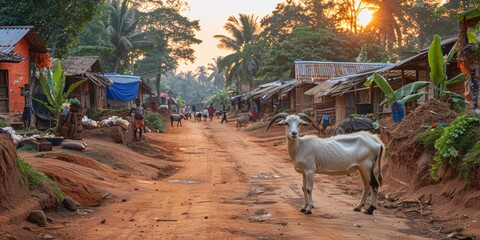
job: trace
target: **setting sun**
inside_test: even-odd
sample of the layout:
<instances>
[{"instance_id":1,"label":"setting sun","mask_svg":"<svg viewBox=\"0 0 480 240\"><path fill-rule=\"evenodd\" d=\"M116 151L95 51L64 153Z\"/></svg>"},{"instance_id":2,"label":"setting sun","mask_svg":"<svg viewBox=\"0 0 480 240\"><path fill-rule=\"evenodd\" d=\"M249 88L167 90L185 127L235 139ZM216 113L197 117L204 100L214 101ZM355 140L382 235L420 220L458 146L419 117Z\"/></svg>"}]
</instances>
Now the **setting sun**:
<instances>
[{"instance_id":1,"label":"setting sun","mask_svg":"<svg viewBox=\"0 0 480 240\"><path fill-rule=\"evenodd\" d=\"M369 24L372 19L374 11L370 9L365 9L361 11L358 16L358 23L361 27L365 27L368 23Z\"/></svg>"}]
</instances>

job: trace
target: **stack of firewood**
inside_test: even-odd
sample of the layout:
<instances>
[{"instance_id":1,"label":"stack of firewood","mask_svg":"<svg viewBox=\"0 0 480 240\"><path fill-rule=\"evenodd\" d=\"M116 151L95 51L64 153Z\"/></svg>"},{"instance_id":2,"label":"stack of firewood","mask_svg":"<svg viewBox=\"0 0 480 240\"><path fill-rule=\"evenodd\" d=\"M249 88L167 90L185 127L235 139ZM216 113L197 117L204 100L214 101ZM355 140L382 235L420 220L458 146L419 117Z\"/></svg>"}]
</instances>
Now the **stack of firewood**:
<instances>
[{"instance_id":1,"label":"stack of firewood","mask_svg":"<svg viewBox=\"0 0 480 240\"><path fill-rule=\"evenodd\" d=\"M83 115L81 109L77 112L74 112L70 110L66 116L62 114L60 117L59 121L59 125L57 126L56 133L57 136L62 136L67 139L71 139L78 140L82 139L82 132L83 128L82 123L82 119Z\"/></svg>"}]
</instances>

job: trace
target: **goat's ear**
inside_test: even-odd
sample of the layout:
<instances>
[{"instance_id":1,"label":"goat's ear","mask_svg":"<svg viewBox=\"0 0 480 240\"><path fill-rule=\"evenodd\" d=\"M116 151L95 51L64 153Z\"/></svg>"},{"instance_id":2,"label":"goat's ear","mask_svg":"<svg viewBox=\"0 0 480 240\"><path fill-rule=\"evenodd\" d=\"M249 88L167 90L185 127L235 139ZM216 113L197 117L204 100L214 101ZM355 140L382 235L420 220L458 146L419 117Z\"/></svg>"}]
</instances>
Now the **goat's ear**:
<instances>
[{"instance_id":1,"label":"goat's ear","mask_svg":"<svg viewBox=\"0 0 480 240\"><path fill-rule=\"evenodd\" d=\"M301 120L300 123L300 125L304 126L308 126L310 124L308 122Z\"/></svg>"},{"instance_id":2,"label":"goat's ear","mask_svg":"<svg viewBox=\"0 0 480 240\"><path fill-rule=\"evenodd\" d=\"M285 119L283 119L277 123L274 124L278 125L285 125L286 122Z\"/></svg>"}]
</instances>

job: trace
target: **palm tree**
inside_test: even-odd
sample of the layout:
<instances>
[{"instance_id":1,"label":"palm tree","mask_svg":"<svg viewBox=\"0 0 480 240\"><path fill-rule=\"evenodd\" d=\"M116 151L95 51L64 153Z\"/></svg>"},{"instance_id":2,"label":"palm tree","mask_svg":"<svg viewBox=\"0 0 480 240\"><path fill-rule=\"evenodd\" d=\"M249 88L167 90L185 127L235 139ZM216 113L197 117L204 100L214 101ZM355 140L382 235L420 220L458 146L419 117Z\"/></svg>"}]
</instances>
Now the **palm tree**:
<instances>
[{"instance_id":1,"label":"palm tree","mask_svg":"<svg viewBox=\"0 0 480 240\"><path fill-rule=\"evenodd\" d=\"M210 81L209 80L207 76L207 72L205 66L199 66L195 75L195 78L196 76L198 82L202 84L206 84Z\"/></svg>"},{"instance_id":2,"label":"palm tree","mask_svg":"<svg viewBox=\"0 0 480 240\"><path fill-rule=\"evenodd\" d=\"M225 71L221 70L220 69L220 62L223 58L220 56L215 57L217 58L212 58L213 62L208 64L208 69L206 69L212 73L208 76L209 81L213 81L213 85L217 87L217 89L221 89L224 88L225 84Z\"/></svg>"},{"instance_id":3,"label":"palm tree","mask_svg":"<svg viewBox=\"0 0 480 240\"><path fill-rule=\"evenodd\" d=\"M259 51L259 46L257 43L260 27L257 22L258 18L253 15L239 14L239 18L232 16L228 17L228 22L224 25L224 29L232 36L216 35L213 37L219 39L218 47L221 48L234 51L233 53L226 56L219 63L221 68L226 70L227 81L231 82L235 79L248 83L251 89L253 89L253 78L257 72L260 66Z\"/></svg>"},{"instance_id":4,"label":"palm tree","mask_svg":"<svg viewBox=\"0 0 480 240\"><path fill-rule=\"evenodd\" d=\"M131 66L133 66L133 60L136 56L133 50L149 46L151 43L143 38L147 33L136 31L136 26L139 19L135 19L133 8L129 8L129 0L113 0L105 5L110 11L110 22L106 30L110 37L110 43L115 51L115 64L114 71L118 74L120 71L121 65L125 64L130 57Z\"/></svg>"},{"instance_id":5,"label":"palm tree","mask_svg":"<svg viewBox=\"0 0 480 240\"><path fill-rule=\"evenodd\" d=\"M406 13L404 12L405 6L405 1L401 0L363 0L364 2L372 4L378 6L378 10L373 14L372 20L365 28L365 30L375 31L382 35L382 40L387 49L392 49L394 45L401 47L402 45L402 28L406 27L411 25L404 16Z\"/></svg>"}]
</instances>

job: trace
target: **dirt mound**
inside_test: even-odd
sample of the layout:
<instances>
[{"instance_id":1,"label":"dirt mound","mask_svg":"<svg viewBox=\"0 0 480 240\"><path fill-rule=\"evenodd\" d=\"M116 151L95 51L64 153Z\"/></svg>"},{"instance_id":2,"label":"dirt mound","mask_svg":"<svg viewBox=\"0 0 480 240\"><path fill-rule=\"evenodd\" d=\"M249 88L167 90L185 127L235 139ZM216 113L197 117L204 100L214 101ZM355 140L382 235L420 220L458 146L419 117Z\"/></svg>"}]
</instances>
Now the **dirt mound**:
<instances>
[{"instance_id":1,"label":"dirt mound","mask_svg":"<svg viewBox=\"0 0 480 240\"><path fill-rule=\"evenodd\" d=\"M82 156L69 154L65 153L48 153L43 157L56 159L71 163L89 168L101 171L111 171L111 167L110 169L94 160Z\"/></svg>"},{"instance_id":2,"label":"dirt mound","mask_svg":"<svg viewBox=\"0 0 480 240\"><path fill-rule=\"evenodd\" d=\"M433 122L449 123L456 118L457 114L448 108L446 104L442 103L435 99L431 99L421 106L417 108L410 114L399 124L391 131L387 133L388 144L387 159L391 159L385 167L388 175L397 181L402 182L415 189L431 183L429 175L429 168L432 156L425 156L421 157L423 150L419 143L416 142L416 136L422 132L423 126L430 126ZM387 170L392 168L392 172Z\"/></svg>"},{"instance_id":3,"label":"dirt mound","mask_svg":"<svg viewBox=\"0 0 480 240\"><path fill-rule=\"evenodd\" d=\"M105 127L97 128L85 129L82 133L82 137L85 138L92 138L111 139L116 143L120 143L124 142L125 136L126 134L124 130L119 126L113 126L109 127Z\"/></svg>"},{"instance_id":4,"label":"dirt mound","mask_svg":"<svg viewBox=\"0 0 480 240\"><path fill-rule=\"evenodd\" d=\"M431 99L424 104L418 107L403 120L395 129L391 131L391 135L397 138L399 138L417 135L421 130L423 125L430 125L435 122L445 123L449 123L457 117L457 115L454 111L450 110L446 104L439 101L435 99Z\"/></svg>"},{"instance_id":5,"label":"dirt mound","mask_svg":"<svg viewBox=\"0 0 480 240\"><path fill-rule=\"evenodd\" d=\"M17 165L16 158L15 148L12 141L10 134L0 134L0 203L0 214L13 209L21 202L28 198L29 198L29 193L28 188L25 182L21 177L20 172Z\"/></svg>"}]
</instances>

